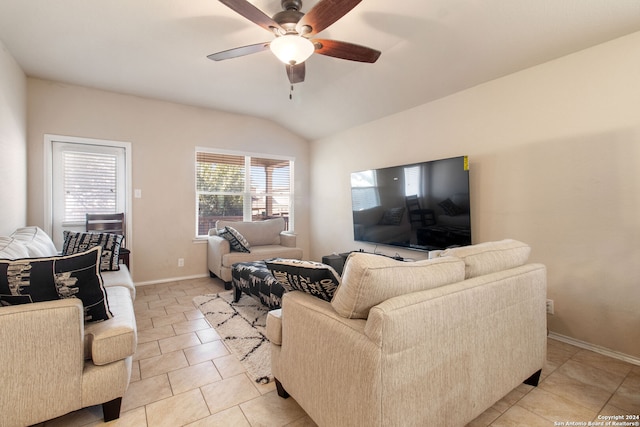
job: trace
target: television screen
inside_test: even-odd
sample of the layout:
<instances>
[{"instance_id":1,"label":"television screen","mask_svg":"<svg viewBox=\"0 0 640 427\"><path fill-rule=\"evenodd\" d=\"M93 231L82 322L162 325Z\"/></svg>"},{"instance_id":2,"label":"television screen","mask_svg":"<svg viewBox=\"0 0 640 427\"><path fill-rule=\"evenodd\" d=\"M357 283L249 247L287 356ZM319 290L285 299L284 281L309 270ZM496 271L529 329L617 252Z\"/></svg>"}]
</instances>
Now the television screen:
<instances>
[{"instance_id":1,"label":"television screen","mask_svg":"<svg viewBox=\"0 0 640 427\"><path fill-rule=\"evenodd\" d=\"M420 250L435 250L471 244L471 233L468 156L451 158L356 172L351 173L351 186L354 240L376 244L382 244Z\"/></svg>"}]
</instances>

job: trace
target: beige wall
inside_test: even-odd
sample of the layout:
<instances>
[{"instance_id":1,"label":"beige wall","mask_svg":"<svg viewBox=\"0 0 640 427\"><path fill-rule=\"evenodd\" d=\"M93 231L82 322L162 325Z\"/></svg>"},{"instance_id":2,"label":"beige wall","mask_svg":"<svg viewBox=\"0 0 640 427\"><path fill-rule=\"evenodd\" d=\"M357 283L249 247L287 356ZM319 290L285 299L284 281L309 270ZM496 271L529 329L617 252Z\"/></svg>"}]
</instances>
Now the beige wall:
<instances>
[{"instance_id":1,"label":"beige wall","mask_svg":"<svg viewBox=\"0 0 640 427\"><path fill-rule=\"evenodd\" d=\"M27 186L26 145L26 76L0 40L0 235L7 235L11 233L17 228L25 225L27 216L27 201L26 190Z\"/></svg>"},{"instance_id":2,"label":"beige wall","mask_svg":"<svg viewBox=\"0 0 640 427\"><path fill-rule=\"evenodd\" d=\"M323 254L357 249L374 250L373 246L353 241L348 174L358 170L469 154L470 168L473 241L478 242L507 238L521 239L533 247L531 260L548 266L548 297L555 300L555 315L547 317L550 331L634 357L640 357L640 134L640 57L636 54L640 41L640 32L491 82L451 96L312 143L311 200L312 221L311 225L312 257L318 260ZM396 251L407 257L425 257L421 252ZM380 252L393 254L397 249L378 246Z\"/></svg>"},{"instance_id":3,"label":"beige wall","mask_svg":"<svg viewBox=\"0 0 640 427\"><path fill-rule=\"evenodd\" d=\"M308 216L308 191L309 149L308 142L272 122L251 117L198 108L60 83L28 78L28 111L29 203L28 220L30 224L45 226L45 211L43 194L44 134L50 134L131 142L132 148L132 175L133 189L142 189L142 198L133 200L132 272L135 283L142 283L207 274L206 259L206 244L194 243L195 231L195 178L194 153L197 146L295 157L295 230L305 255L309 253ZM185 258L185 267L178 268L178 258Z\"/></svg>"}]
</instances>

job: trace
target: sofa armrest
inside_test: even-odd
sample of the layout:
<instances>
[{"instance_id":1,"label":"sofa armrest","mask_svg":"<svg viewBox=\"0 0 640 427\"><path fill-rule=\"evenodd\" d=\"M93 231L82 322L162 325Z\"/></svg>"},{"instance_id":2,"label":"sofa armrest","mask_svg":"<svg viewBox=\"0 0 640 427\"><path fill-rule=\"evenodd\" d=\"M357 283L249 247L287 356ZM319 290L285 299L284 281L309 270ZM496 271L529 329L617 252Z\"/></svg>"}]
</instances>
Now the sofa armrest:
<instances>
[{"instance_id":1,"label":"sofa armrest","mask_svg":"<svg viewBox=\"0 0 640 427\"><path fill-rule=\"evenodd\" d=\"M230 253L230 246L229 241L217 235L208 235L207 261L208 269L219 277L221 272L223 255Z\"/></svg>"},{"instance_id":2,"label":"sofa armrest","mask_svg":"<svg viewBox=\"0 0 640 427\"><path fill-rule=\"evenodd\" d=\"M282 246L289 247L296 247L296 235L291 233L285 232L281 232L280 234L281 244Z\"/></svg>"},{"instance_id":3,"label":"sofa armrest","mask_svg":"<svg viewBox=\"0 0 640 427\"><path fill-rule=\"evenodd\" d=\"M0 421L1 425L33 424L47 418L55 417L77 409L82 397L84 314L82 303L79 299L62 299L0 308L0 340L3 344L0 349L0 366L4 367L2 375L2 388L11 391L0 393ZM34 399L39 400L42 404L34 404Z\"/></svg>"}]
</instances>

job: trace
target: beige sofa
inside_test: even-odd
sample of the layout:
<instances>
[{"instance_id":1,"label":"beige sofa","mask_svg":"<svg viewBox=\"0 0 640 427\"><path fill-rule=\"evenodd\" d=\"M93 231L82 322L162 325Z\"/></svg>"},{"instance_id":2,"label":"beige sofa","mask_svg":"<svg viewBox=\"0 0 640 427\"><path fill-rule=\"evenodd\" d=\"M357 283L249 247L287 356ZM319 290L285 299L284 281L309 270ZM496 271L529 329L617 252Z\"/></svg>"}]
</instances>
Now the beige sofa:
<instances>
[{"instance_id":1,"label":"beige sofa","mask_svg":"<svg viewBox=\"0 0 640 427\"><path fill-rule=\"evenodd\" d=\"M285 223L283 218L277 218L262 221L246 222L217 220L215 228L209 230L207 256L209 273L223 280L227 289L231 289L230 283L232 279L231 270L234 263L256 261L279 257L281 258L302 259L303 252L301 248L296 247L296 235L284 231ZM220 230L224 230L226 226L232 227L240 233L248 242L250 252L243 252L233 251L228 240L220 236Z\"/></svg>"},{"instance_id":2,"label":"beige sofa","mask_svg":"<svg viewBox=\"0 0 640 427\"><path fill-rule=\"evenodd\" d=\"M463 426L478 416L522 382L536 385L546 357L546 271L543 265L526 263L531 248L512 239L443 251L442 257L430 260L406 263L371 254L353 253L347 260L341 283L330 303L298 291L284 294L282 309L268 313L267 334L272 344L271 363L279 394L284 397L291 395L319 426Z\"/></svg>"},{"instance_id":3,"label":"beige sofa","mask_svg":"<svg viewBox=\"0 0 640 427\"><path fill-rule=\"evenodd\" d=\"M137 336L133 305L135 297L135 287L126 266L120 265L120 271L106 271L101 273L112 318L101 322L85 323L83 305L79 299L73 298L4 307L0 307L0 366L2 366L0 398L0 426L23 426L39 423L85 407L102 404L105 422L119 417L121 400L129 384L133 355L136 349ZM38 235L31 244L30 256L45 257L55 255L53 243L42 242L44 231L32 227ZM22 248L10 237L0 239L0 258L23 258L9 255L20 255Z\"/></svg>"}]
</instances>

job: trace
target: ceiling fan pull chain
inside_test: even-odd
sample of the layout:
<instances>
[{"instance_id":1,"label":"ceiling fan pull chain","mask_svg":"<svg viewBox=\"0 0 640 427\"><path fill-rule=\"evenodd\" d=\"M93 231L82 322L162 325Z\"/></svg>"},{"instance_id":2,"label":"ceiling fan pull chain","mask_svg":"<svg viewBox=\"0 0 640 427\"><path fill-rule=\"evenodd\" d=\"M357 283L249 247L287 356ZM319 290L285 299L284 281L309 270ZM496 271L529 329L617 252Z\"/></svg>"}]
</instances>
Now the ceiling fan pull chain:
<instances>
[{"instance_id":1,"label":"ceiling fan pull chain","mask_svg":"<svg viewBox=\"0 0 640 427\"><path fill-rule=\"evenodd\" d=\"M289 99L292 100L292 96L294 87L292 83L290 86L290 90Z\"/></svg>"}]
</instances>

